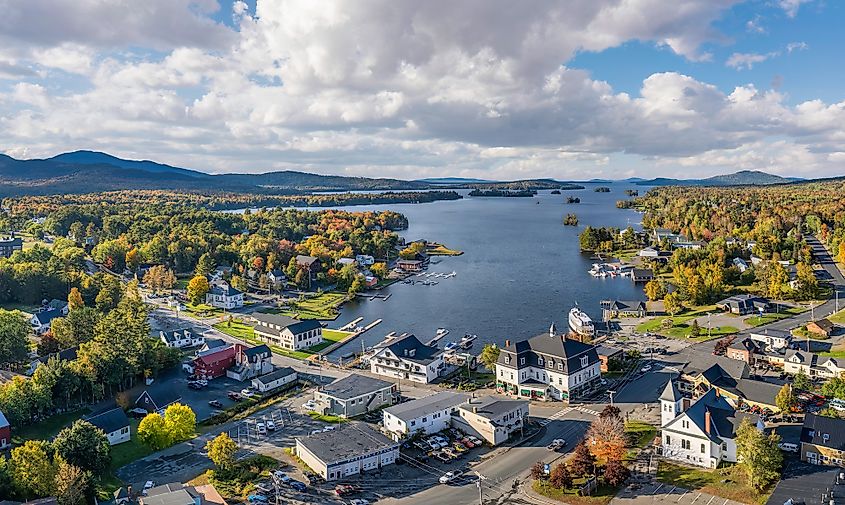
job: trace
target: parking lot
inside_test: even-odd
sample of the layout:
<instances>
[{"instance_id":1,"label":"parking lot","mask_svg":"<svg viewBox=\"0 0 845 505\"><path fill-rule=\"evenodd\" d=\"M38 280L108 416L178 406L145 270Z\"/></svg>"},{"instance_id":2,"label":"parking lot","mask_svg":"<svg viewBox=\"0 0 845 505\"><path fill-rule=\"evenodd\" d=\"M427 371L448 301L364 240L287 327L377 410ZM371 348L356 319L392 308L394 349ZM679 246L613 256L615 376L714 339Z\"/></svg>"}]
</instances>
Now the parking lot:
<instances>
[{"instance_id":1,"label":"parking lot","mask_svg":"<svg viewBox=\"0 0 845 505\"><path fill-rule=\"evenodd\" d=\"M656 482L641 484L635 483L629 485L617 494L610 503L614 505L651 505L658 503L684 505L741 505L741 503L723 498L662 483Z\"/></svg>"}]
</instances>

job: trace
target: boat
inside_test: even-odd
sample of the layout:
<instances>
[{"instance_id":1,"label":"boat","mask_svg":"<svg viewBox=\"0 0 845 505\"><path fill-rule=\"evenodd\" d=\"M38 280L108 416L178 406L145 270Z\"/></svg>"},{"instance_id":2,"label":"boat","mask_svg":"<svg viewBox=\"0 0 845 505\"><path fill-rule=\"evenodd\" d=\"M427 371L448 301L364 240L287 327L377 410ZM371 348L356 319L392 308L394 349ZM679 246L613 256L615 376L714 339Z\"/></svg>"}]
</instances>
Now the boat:
<instances>
[{"instance_id":1,"label":"boat","mask_svg":"<svg viewBox=\"0 0 845 505\"><path fill-rule=\"evenodd\" d=\"M444 347L444 351L452 351L458 348L459 344L456 342L449 342L451 343L447 343Z\"/></svg>"},{"instance_id":2,"label":"boat","mask_svg":"<svg viewBox=\"0 0 845 505\"><path fill-rule=\"evenodd\" d=\"M467 334L465 334L460 341L459 344L461 348L466 349L472 347L473 343L473 341L477 339L477 335Z\"/></svg>"},{"instance_id":3,"label":"boat","mask_svg":"<svg viewBox=\"0 0 845 505\"><path fill-rule=\"evenodd\" d=\"M589 315L576 306L570 310L568 320L570 329L575 333L582 335L593 335L595 331L595 326Z\"/></svg>"},{"instance_id":4,"label":"boat","mask_svg":"<svg viewBox=\"0 0 845 505\"><path fill-rule=\"evenodd\" d=\"M436 336L440 338L441 338L449 333L449 330L445 328L437 328L436 331Z\"/></svg>"}]
</instances>

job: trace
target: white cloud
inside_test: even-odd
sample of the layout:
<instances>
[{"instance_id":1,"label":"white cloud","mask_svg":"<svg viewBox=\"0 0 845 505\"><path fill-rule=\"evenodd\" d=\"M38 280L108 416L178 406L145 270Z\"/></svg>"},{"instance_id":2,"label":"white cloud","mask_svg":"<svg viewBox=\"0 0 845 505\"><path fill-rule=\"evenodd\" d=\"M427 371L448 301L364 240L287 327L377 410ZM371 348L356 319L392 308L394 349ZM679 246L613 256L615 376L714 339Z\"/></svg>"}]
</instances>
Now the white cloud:
<instances>
[{"instance_id":1,"label":"white cloud","mask_svg":"<svg viewBox=\"0 0 845 505\"><path fill-rule=\"evenodd\" d=\"M770 52L765 54L751 53L734 53L727 59L726 64L729 67L739 70L746 69L750 70L755 64L763 62L779 55L779 52Z\"/></svg>"},{"instance_id":2,"label":"white cloud","mask_svg":"<svg viewBox=\"0 0 845 505\"><path fill-rule=\"evenodd\" d=\"M761 34L766 33L766 28L762 24L762 20L759 15L755 15L752 19L746 22L746 31L753 33Z\"/></svg>"},{"instance_id":3,"label":"white cloud","mask_svg":"<svg viewBox=\"0 0 845 505\"><path fill-rule=\"evenodd\" d=\"M778 4L780 8L784 10L788 17L794 17L796 16L801 5L807 3L811 2L813 0L779 0Z\"/></svg>"},{"instance_id":4,"label":"white cloud","mask_svg":"<svg viewBox=\"0 0 845 505\"><path fill-rule=\"evenodd\" d=\"M791 52L801 50L805 50L808 48L808 44L804 42L793 42L788 44L787 44L786 48L788 53L793 53Z\"/></svg>"},{"instance_id":5,"label":"white cloud","mask_svg":"<svg viewBox=\"0 0 845 505\"><path fill-rule=\"evenodd\" d=\"M124 26L118 18L110 27L112 33L94 33L83 42L77 28L31 41L35 49L0 54L0 79L4 60L14 69L57 68L85 76L86 86L56 91L50 76L31 76L0 98L0 126L7 151L42 157L69 149L92 148L210 171L262 171L289 168L327 173L405 177L448 175L507 178L551 176L563 178L610 177L638 165L643 174L710 171L732 162L743 167L783 169L799 158L819 172L845 152L845 105L810 101L792 107L780 93L742 85L729 93L687 75L669 71L648 76L634 96L616 91L610 85L566 64L578 51L601 51L634 39L664 46L693 61L708 57L701 44L725 39L710 26L734 0L688 0L675 10L658 0L541 1L529 9L508 0L429 1L371 0L367 2L259 0L253 16L238 2L231 8L240 30L234 33L197 15L189 0L179 0L172 9L179 14L138 14ZM149 29L166 34L177 26L210 27L219 34L169 33L156 47L173 46L147 55L136 50L148 43L135 30L145 22L167 16L183 17ZM729 66L744 69L780 53L733 55ZM212 2L203 2L199 11L216 9ZM21 29L29 37L37 37L31 29Z\"/></svg>"}]
</instances>

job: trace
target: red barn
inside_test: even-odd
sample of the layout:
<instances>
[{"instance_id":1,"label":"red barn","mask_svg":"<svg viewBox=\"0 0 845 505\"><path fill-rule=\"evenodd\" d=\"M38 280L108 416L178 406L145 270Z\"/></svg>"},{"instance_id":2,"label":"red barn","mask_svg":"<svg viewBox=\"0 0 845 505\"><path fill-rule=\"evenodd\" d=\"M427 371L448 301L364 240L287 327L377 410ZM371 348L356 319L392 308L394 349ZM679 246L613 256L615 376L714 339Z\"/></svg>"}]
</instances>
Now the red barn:
<instances>
[{"instance_id":1,"label":"red barn","mask_svg":"<svg viewBox=\"0 0 845 505\"><path fill-rule=\"evenodd\" d=\"M215 348L201 353L193 360L194 373L197 377L208 380L226 375L226 370L232 367L235 363L235 358L237 354L242 346L238 344Z\"/></svg>"},{"instance_id":2,"label":"red barn","mask_svg":"<svg viewBox=\"0 0 845 505\"><path fill-rule=\"evenodd\" d=\"M3 449L11 445L11 434L10 425L8 421L2 412L0 412L0 449Z\"/></svg>"}]
</instances>

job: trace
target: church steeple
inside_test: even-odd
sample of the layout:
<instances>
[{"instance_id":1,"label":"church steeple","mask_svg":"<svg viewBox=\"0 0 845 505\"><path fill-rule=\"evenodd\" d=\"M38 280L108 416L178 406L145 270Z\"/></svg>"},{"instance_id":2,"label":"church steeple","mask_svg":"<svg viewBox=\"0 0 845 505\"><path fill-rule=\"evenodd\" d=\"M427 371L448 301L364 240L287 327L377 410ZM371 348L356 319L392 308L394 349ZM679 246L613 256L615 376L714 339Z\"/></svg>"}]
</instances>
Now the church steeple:
<instances>
[{"instance_id":1,"label":"church steeple","mask_svg":"<svg viewBox=\"0 0 845 505\"><path fill-rule=\"evenodd\" d=\"M683 397L677 388L674 381L670 379L666 385L660 397L661 409L661 426L664 426L674 419L683 412Z\"/></svg>"}]
</instances>

